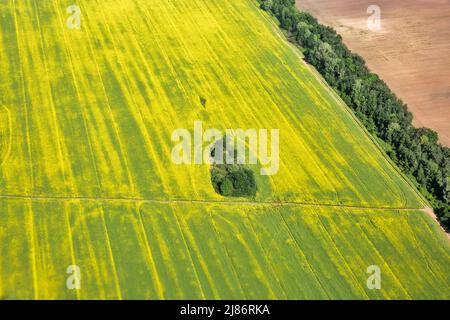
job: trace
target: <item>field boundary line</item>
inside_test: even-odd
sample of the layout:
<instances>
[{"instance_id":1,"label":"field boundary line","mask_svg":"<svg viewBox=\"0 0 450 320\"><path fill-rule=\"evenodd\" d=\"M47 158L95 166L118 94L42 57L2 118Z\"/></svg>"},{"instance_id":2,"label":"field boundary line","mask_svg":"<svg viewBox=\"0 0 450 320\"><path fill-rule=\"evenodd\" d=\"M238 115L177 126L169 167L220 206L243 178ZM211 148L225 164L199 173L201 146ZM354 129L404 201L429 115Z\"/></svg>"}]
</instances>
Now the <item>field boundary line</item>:
<instances>
[{"instance_id":1,"label":"field boundary line","mask_svg":"<svg viewBox=\"0 0 450 320\"><path fill-rule=\"evenodd\" d=\"M195 204L238 205L261 206L281 206L316 207L339 208L356 209L378 211L420 211L425 212L426 208L407 208L385 207L376 207L352 205L348 205L325 203L314 203L290 201L262 201L240 200L235 201L217 200L187 199L156 199L125 197L74 197L35 195L0 195L0 199L11 200L49 201L74 201L97 202L113 202L148 203L171 204Z\"/></svg>"}]
</instances>

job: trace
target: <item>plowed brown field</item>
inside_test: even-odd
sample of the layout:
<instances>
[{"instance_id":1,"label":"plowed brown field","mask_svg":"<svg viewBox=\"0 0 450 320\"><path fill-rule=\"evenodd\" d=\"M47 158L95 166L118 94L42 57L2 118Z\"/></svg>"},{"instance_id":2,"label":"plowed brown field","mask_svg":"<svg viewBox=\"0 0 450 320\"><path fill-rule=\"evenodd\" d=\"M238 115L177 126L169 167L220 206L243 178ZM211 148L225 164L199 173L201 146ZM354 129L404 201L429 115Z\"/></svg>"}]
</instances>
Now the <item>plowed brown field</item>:
<instances>
[{"instance_id":1,"label":"plowed brown field","mask_svg":"<svg viewBox=\"0 0 450 320\"><path fill-rule=\"evenodd\" d=\"M346 44L353 50L365 58L370 68L384 79L395 93L408 105L410 111L414 113L414 125L429 127L439 132L441 143L450 146L450 0L379 0L375 2L370 0L297 0L300 8L312 13L320 22L333 27L342 35ZM375 3L381 10L381 31L372 31L367 28L367 20L369 16L366 9Z\"/></svg>"}]
</instances>

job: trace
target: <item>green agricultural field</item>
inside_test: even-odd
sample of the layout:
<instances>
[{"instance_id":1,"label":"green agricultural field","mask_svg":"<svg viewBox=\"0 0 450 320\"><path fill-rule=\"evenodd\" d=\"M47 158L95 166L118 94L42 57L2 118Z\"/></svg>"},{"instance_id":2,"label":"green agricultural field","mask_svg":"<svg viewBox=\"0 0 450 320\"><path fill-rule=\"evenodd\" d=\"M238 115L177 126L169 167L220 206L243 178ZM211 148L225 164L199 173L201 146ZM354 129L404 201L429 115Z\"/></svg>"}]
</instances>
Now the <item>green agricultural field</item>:
<instances>
[{"instance_id":1,"label":"green agricultural field","mask_svg":"<svg viewBox=\"0 0 450 320\"><path fill-rule=\"evenodd\" d=\"M81 29L69 29L67 23L74 0L5 0L0 2L0 297L5 299L204 298L293 299L366 298L450 298L450 242L435 222L423 212L424 201L373 142L345 106L279 33L276 23L251 0L107 0L76 0L81 12ZM201 121L206 129L279 129L279 171L273 176L257 176L258 192L252 199L220 197L210 183L210 165L176 165L172 160L172 133L181 127L193 131L194 121ZM382 289L370 290L366 285L368 266L378 265L382 273ZM71 291L67 286L67 267L76 264L81 270L81 289Z\"/></svg>"},{"instance_id":2,"label":"green agricultural field","mask_svg":"<svg viewBox=\"0 0 450 320\"><path fill-rule=\"evenodd\" d=\"M0 237L2 261L0 267L2 278L0 290L5 298L88 299L110 298L139 299L195 299L210 298L250 299L406 298L449 298L448 260L450 255L448 241L432 220L419 211L371 210L293 206L214 204L187 203L181 204L125 201L40 201L4 200L2 204L2 226ZM80 266L82 274L81 290L67 290L66 285L66 267L75 264ZM369 290L366 286L368 265L378 265L382 271L382 290Z\"/></svg>"}]
</instances>

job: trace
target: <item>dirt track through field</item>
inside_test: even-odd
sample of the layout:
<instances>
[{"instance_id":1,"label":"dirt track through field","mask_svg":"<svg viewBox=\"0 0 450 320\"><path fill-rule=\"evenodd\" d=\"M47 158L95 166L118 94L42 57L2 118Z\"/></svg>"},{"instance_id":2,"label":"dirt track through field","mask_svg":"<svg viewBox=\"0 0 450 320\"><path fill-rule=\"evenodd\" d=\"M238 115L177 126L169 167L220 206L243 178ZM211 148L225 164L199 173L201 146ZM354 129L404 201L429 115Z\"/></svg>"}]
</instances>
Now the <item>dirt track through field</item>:
<instances>
[{"instance_id":1,"label":"dirt track through field","mask_svg":"<svg viewBox=\"0 0 450 320\"><path fill-rule=\"evenodd\" d=\"M446 0L379 0L375 2L367 0L297 0L297 4L300 8L310 12L322 22L335 28L343 37L345 42L351 49L364 57L372 71L380 75L397 95L407 104L409 109L414 115L414 124L431 128L439 132L441 143L450 146L450 59L450 1ZM381 31L372 31L367 28L367 20L370 15L366 12L368 7L375 4L381 8Z\"/></svg>"},{"instance_id":2,"label":"dirt track through field","mask_svg":"<svg viewBox=\"0 0 450 320\"><path fill-rule=\"evenodd\" d=\"M223 205L268 206L288 206L311 207L337 208L350 209L359 209L375 211L409 211L413 210L420 211L425 211L430 209L408 208L377 207L344 205L340 204L318 203L299 202L291 201L264 201L242 200L229 201L193 199L156 199L136 198L118 197L114 198L110 197L67 197L49 196L23 195L0 195L0 199L17 200L48 201L72 201L105 202L127 202L146 203L169 204L200 204Z\"/></svg>"}]
</instances>

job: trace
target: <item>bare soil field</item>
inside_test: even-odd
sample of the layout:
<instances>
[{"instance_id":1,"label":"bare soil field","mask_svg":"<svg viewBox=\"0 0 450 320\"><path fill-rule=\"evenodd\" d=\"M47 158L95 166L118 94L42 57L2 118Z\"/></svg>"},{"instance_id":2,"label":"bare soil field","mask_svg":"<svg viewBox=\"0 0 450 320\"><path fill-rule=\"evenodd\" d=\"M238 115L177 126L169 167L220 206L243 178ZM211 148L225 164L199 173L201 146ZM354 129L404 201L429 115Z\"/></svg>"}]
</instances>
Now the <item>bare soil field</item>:
<instances>
[{"instance_id":1,"label":"bare soil field","mask_svg":"<svg viewBox=\"0 0 450 320\"><path fill-rule=\"evenodd\" d=\"M371 70L381 76L398 96L407 104L409 109L414 115L414 125L432 128L440 134L440 142L450 147L450 0L379 0L375 1L369 0L297 0L298 7L311 13L322 23L334 27L343 37L344 41L350 49L364 57ZM367 8L374 4L379 6L381 10L381 30L370 30L367 26L367 20L371 14L367 12Z\"/></svg>"}]
</instances>

